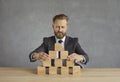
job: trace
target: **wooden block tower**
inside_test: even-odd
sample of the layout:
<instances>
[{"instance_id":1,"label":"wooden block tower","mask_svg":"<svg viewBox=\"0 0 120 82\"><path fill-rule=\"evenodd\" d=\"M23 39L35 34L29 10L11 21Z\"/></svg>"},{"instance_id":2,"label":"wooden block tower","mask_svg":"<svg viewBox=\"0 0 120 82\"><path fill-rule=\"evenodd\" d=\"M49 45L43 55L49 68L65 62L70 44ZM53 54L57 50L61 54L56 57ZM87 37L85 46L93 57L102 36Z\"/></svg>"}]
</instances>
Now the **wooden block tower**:
<instances>
[{"instance_id":1,"label":"wooden block tower","mask_svg":"<svg viewBox=\"0 0 120 82\"><path fill-rule=\"evenodd\" d=\"M73 75L80 74L80 66L76 66L74 65L74 61L69 61L67 60L68 52L69 51L63 51L62 48L62 44L58 43L57 44L56 42L54 51L49 51L49 56L51 59L50 60L46 60L42 62L43 64L43 66L38 66L37 69L37 74L40 75ZM58 56L59 57L56 57L56 53Z\"/></svg>"}]
</instances>

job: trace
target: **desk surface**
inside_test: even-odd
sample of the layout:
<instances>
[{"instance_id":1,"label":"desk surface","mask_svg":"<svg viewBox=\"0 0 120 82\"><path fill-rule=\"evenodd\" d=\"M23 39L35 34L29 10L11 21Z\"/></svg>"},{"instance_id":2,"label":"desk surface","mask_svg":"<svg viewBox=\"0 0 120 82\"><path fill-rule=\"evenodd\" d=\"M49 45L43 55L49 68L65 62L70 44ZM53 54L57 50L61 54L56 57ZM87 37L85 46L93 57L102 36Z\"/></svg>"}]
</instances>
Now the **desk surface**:
<instances>
[{"instance_id":1,"label":"desk surface","mask_svg":"<svg viewBox=\"0 0 120 82\"><path fill-rule=\"evenodd\" d=\"M49 76L51 75L37 75L36 70L37 69L23 68L16 68L4 67L0 67L0 82L120 82L120 68L91 68L83 69L81 70L81 74L76 76L72 75L67 76L55 75Z\"/></svg>"}]
</instances>

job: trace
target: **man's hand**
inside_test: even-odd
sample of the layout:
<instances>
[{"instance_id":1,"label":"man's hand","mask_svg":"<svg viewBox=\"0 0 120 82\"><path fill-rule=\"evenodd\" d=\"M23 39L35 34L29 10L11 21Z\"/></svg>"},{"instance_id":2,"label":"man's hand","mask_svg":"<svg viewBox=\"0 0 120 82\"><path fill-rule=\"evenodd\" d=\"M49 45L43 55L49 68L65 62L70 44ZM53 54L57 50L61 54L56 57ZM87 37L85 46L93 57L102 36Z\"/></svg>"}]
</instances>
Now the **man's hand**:
<instances>
[{"instance_id":1,"label":"man's hand","mask_svg":"<svg viewBox=\"0 0 120 82\"><path fill-rule=\"evenodd\" d=\"M75 60L75 62L83 62L85 59L83 55L79 55L75 53L72 53L72 54L68 56L67 60L71 61L69 60Z\"/></svg>"},{"instance_id":2,"label":"man's hand","mask_svg":"<svg viewBox=\"0 0 120 82\"><path fill-rule=\"evenodd\" d=\"M50 59L49 55L48 54L44 52L39 52L41 53L33 53L33 57L32 55L33 59L35 59L41 61L47 60Z\"/></svg>"}]
</instances>

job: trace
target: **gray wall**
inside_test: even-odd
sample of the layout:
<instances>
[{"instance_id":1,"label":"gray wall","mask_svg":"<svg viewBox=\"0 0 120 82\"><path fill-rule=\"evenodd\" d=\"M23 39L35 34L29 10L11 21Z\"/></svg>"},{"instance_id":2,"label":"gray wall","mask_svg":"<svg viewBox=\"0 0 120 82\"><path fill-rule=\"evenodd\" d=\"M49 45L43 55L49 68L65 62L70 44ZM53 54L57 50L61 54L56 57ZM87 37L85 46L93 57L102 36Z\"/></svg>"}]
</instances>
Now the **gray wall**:
<instances>
[{"instance_id":1,"label":"gray wall","mask_svg":"<svg viewBox=\"0 0 120 82\"><path fill-rule=\"evenodd\" d=\"M120 67L120 0L0 0L0 66L21 67L32 67L34 68L41 63L38 62L32 63L29 62L29 53L34 49L38 47L42 42L43 37L53 35L52 24L52 17L57 14L62 13L66 14L70 17L68 35L79 38L79 41L83 49L88 53L90 60L88 64L85 66L88 68L102 68L113 67L117 68Z\"/></svg>"}]
</instances>

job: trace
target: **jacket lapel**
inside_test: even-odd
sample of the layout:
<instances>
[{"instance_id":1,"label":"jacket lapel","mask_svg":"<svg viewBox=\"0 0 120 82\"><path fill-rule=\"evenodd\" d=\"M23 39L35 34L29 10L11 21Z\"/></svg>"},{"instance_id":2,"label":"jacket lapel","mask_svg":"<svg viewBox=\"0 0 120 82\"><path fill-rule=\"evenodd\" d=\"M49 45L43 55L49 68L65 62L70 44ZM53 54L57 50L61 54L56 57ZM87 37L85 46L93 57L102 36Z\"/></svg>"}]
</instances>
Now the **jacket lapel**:
<instances>
[{"instance_id":1,"label":"jacket lapel","mask_svg":"<svg viewBox=\"0 0 120 82\"><path fill-rule=\"evenodd\" d=\"M65 50L68 50L69 38L70 37L66 36L65 43L64 44Z\"/></svg>"},{"instance_id":2,"label":"jacket lapel","mask_svg":"<svg viewBox=\"0 0 120 82\"><path fill-rule=\"evenodd\" d=\"M50 46L52 49L53 51L55 49L54 44L55 46L56 40L54 35L52 39L54 39L52 41L52 45Z\"/></svg>"}]
</instances>

